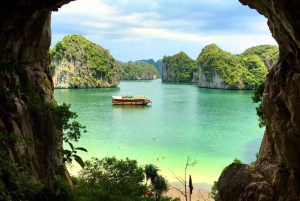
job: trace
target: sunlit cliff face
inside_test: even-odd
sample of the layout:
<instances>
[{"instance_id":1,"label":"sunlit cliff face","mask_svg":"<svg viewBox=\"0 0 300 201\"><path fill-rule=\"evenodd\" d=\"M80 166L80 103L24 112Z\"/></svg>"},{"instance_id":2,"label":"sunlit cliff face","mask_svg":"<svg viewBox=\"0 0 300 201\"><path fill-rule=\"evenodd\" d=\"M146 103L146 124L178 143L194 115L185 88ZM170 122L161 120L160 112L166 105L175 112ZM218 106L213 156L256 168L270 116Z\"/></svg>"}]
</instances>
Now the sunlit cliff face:
<instances>
[{"instance_id":1,"label":"sunlit cliff face","mask_svg":"<svg viewBox=\"0 0 300 201\"><path fill-rule=\"evenodd\" d=\"M244 4L256 10L268 18L268 24L273 36L278 43L280 51L280 56L279 61L271 70L267 76L267 80L263 98L262 105L266 123L266 129L260 150L260 155L254 166L236 165L228 166L223 172L219 180L219 199L224 201L231 200L299 200L300 180L300 79L299 53L300 35L300 2L284 0L278 1L272 0L268 1L262 0L239 0Z\"/></svg>"}]
</instances>

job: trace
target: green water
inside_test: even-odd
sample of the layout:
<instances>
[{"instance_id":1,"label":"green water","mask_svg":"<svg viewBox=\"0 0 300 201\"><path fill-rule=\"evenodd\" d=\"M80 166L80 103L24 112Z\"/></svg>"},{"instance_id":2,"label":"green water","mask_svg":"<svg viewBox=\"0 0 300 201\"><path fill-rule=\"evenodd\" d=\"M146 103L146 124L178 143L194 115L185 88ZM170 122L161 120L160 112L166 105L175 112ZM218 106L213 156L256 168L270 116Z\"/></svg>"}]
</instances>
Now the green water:
<instances>
[{"instance_id":1,"label":"green water","mask_svg":"<svg viewBox=\"0 0 300 201\"><path fill-rule=\"evenodd\" d=\"M192 175L194 183L203 183L212 184L219 176L222 170L236 158L241 159L245 164L255 160L255 154L259 148L264 130L257 126L258 122L255 110L256 105L251 100L252 91L233 91L199 88L193 84L162 83L160 79L151 81L122 81L117 88L87 89L56 89L54 94L58 103L66 102L72 105L71 110L78 114L78 121L87 127L88 133L84 134L75 146L81 146L88 149L88 153L82 153L81 156L85 159L92 157L102 158L108 156L115 156L119 159L129 158L138 160L139 164L156 164L161 170L161 174L168 178L169 182L177 182L173 175L183 176L187 157L197 161L197 165L188 167L187 173ZM125 92L134 92L136 96L145 94L153 103L148 106L115 106L111 104L111 95L120 95ZM76 165L71 171L76 172L80 168Z\"/></svg>"}]
</instances>

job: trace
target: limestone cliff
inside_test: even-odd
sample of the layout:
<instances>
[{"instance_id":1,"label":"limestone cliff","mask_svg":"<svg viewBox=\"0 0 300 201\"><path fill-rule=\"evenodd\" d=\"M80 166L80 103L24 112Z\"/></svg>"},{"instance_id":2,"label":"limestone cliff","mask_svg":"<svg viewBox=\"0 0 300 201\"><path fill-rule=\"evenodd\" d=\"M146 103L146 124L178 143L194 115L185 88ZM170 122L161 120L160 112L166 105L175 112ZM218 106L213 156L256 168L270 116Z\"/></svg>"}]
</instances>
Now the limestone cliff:
<instances>
[{"instance_id":1,"label":"limestone cliff","mask_svg":"<svg viewBox=\"0 0 300 201\"><path fill-rule=\"evenodd\" d=\"M228 201L235 201L242 200L257 201L261 200L268 201L286 200L291 201L296 201L300 200L300 137L300 76L300 58L299 54L300 46L300 2L287 0L239 0L244 4L256 9L261 14L268 18L268 25L272 34L279 46L279 61L271 69L267 77L262 103L262 108L265 118L266 128L259 152L260 156L253 166L245 165L241 165L237 166L231 165L226 168L221 175L218 182L219 194L217 200Z\"/></svg>"},{"instance_id":2,"label":"limestone cliff","mask_svg":"<svg viewBox=\"0 0 300 201\"><path fill-rule=\"evenodd\" d=\"M71 35L64 37L63 41L59 41L51 51L52 62L50 68L52 72L52 76L55 88L78 88L101 87L116 87L119 83L120 78L119 71L119 66L117 61L110 55L109 51L89 41L81 35Z\"/></svg>"},{"instance_id":3,"label":"limestone cliff","mask_svg":"<svg viewBox=\"0 0 300 201\"><path fill-rule=\"evenodd\" d=\"M198 86L202 88L209 88L226 89L233 89L230 85L226 84L226 83L222 77L221 78L220 74L215 71L212 73L212 77L209 81L204 73L204 71L203 64L199 64L199 77Z\"/></svg>"},{"instance_id":4,"label":"limestone cliff","mask_svg":"<svg viewBox=\"0 0 300 201\"><path fill-rule=\"evenodd\" d=\"M163 62L162 73L162 82L192 82L197 83L199 78L198 72L198 68L195 61L189 57L183 52L179 52L179 53L172 56L164 56L162 62Z\"/></svg>"},{"instance_id":5,"label":"limestone cliff","mask_svg":"<svg viewBox=\"0 0 300 201\"><path fill-rule=\"evenodd\" d=\"M61 131L57 129L52 120L53 118L50 112L46 110L42 112L37 107L47 103L57 105L53 97L53 84L50 69L49 71L50 58L49 49L51 37L50 21L51 19L51 11L56 10L71 0L50 0L46 1L28 0L18 0L1 3L0 14L0 97L0 148L1 152L0 159L0 169L3 168L4 158L9 158L13 163L25 165L32 180L40 180L49 177L62 161L62 159L57 150L62 147L62 142ZM4 175L0 174L2 180Z\"/></svg>"}]
</instances>

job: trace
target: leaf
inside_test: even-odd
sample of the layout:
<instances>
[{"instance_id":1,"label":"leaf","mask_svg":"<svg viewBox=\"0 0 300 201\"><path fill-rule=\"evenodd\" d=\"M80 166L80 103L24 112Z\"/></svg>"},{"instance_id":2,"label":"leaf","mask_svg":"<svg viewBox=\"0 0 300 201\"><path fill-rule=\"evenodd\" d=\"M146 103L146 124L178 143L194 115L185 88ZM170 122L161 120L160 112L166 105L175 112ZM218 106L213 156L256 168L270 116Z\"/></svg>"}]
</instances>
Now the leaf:
<instances>
[{"instance_id":1,"label":"leaf","mask_svg":"<svg viewBox=\"0 0 300 201\"><path fill-rule=\"evenodd\" d=\"M64 150L65 153L64 154L68 157L70 157L72 153L70 150Z\"/></svg>"},{"instance_id":2,"label":"leaf","mask_svg":"<svg viewBox=\"0 0 300 201\"><path fill-rule=\"evenodd\" d=\"M81 147L78 147L74 149L79 150L83 151L88 152L85 148Z\"/></svg>"},{"instance_id":3,"label":"leaf","mask_svg":"<svg viewBox=\"0 0 300 201\"><path fill-rule=\"evenodd\" d=\"M73 155L74 158L79 165L83 168L84 168L85 164L80 156L76 155Z\"/></svg>"},{"instance_id":4,"label":"leaf","mask_svg":"<svg viewBox=\"0 0 300 201\"><path fill-rule=\"evenodd\" d=\"M68 143L70 146L72 150L73 151L74 151L74 147L73 147L72 143L68 142Z\"/></svg>"},{"instance_id":5,"label":"leaf","mask_svg":"<svg viewBox=\"0 0 300 201\"><path fill-rule=\"evenodd\" d=\"M5 190L5 185L3 181L2 180L1 178L0 183L0 190L3 191Z\"/></svg>"},{"instance_id":6,"label":"leaf","mask_svg":"<svg viewBox=\"0 0 300 201\"><path fill-rule=\"evenodd\" d=\"M59 152L63 154L65 153L65 150L63 149L58 149L58 153Z\"/></svg>"}]
</instances>

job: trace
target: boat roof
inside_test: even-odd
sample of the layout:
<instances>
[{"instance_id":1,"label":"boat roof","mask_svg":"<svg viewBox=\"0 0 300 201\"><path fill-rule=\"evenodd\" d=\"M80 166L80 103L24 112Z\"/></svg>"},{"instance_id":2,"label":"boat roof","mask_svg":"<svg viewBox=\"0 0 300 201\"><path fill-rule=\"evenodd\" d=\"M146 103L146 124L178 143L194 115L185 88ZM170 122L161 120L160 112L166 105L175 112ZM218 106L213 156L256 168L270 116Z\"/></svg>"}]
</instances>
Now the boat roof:
<instances>
[{"instance_id":1,"label":"boat roof","mask_svg":"<svg viewBox=\"0 0 300 201\"><path fill-rule=\"evenodd\" d=\"M122 99L122 96L112 96L113 99Z\"/></svg>"}]
</instances>

